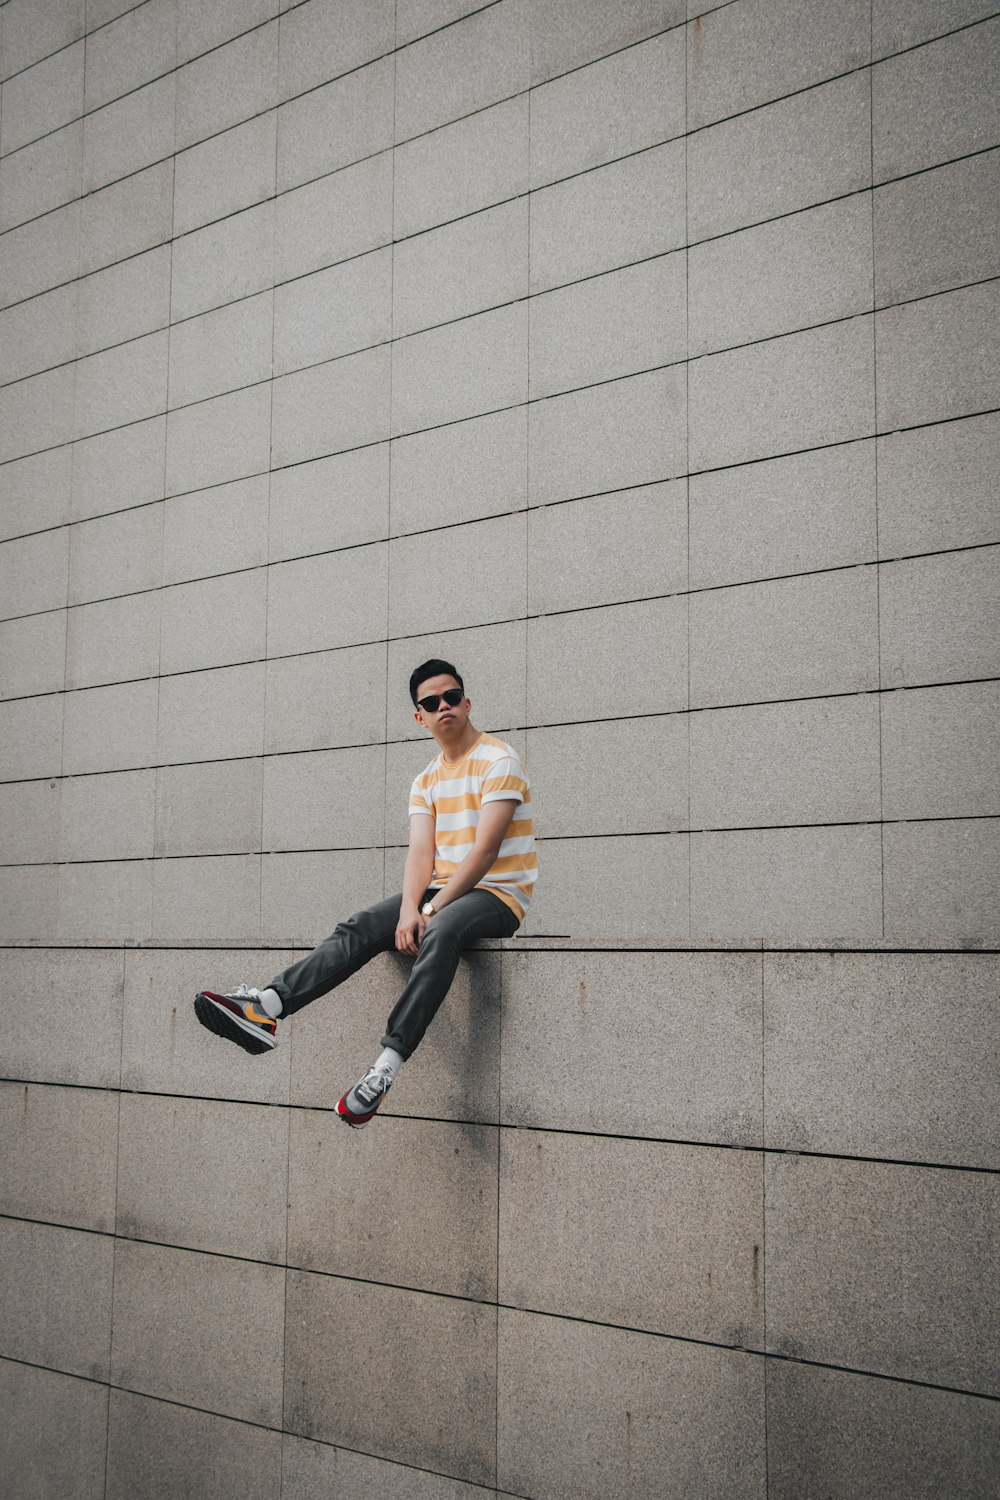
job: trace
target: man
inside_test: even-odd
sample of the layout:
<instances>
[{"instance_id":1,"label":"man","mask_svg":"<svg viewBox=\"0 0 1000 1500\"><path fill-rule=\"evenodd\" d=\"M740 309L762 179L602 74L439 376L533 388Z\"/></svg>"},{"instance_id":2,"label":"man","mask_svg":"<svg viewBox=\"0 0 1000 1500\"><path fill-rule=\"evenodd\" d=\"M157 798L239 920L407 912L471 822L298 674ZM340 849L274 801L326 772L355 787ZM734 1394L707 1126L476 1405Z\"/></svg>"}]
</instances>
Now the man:
<instances>
[{"instance_id":1,"label":"man","mask_svg":"<svg viewBox=\"0 0 1000 1500\"><path fill-rule=\"evenodd\" d=\"M283 971L262 991L242 985L225 994L204 990L195 999L196 1016L205 1027L257 1054L275 1047L277 1018L294 1013L344 981L378 953L394 949L416 957L408 982L390 1015L376 1062L337 1104L340 1119L358 1129L374 1117L405 1061L412 1055L452 983L461 951L479 938L512 936L530 904L537 866L528 781L517 753L509 745L474 728L462 679L451 663L431 658L412 673L409 686L416 722L432 734L440 752L413 782L410 795L410 836L401 894L381 901L349 918L304 959Z\"/></svg>"}]
</instances>

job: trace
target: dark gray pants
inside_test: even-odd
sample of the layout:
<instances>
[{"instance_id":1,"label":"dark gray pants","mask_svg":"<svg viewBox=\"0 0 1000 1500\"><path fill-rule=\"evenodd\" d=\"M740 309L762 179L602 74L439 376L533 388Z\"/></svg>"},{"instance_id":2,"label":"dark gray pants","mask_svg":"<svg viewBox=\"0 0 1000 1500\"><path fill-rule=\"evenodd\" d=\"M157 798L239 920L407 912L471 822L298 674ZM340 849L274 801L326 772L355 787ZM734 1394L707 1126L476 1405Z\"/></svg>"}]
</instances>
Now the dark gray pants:
<instances>
[{"instance_id":1,"label":"dark gray pants","mask_svg":"<svg viewBox=\"0 0 1000 1500\"><path fill-rule=\"evenodd\" d=\"M408 1058L416 1048L453 982L461 951L480 938L511 937L519 925L517 917L499 897L478 887L453 901L429 921L408 982L389 1017L382 1043ZM402 897L397 894L353 915L305 957L270 981L270 987L281 997L284 1014L292 1014L339 985L380 952L394 951ZM432 899L437 888L431 887L420 900Z\"/></svg>"}]
</instances>

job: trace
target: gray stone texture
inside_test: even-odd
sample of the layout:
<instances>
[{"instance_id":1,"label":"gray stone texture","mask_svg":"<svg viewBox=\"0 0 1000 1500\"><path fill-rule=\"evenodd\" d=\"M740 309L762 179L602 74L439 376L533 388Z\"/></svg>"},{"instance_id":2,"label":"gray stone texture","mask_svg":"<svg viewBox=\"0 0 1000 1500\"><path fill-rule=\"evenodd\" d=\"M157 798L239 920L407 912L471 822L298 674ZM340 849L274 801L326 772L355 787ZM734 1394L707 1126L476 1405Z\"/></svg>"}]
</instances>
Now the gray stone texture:
<instances>
[{"instance_id":1,"label":"gray stone texture","mask_svg":"<svg viewBox=\"0 0 1000 1500\"><path fill-rule=\"evenodd\" d=\"M504 1035L501 1110L502 1124L751 1146L761 1142L760 1045L760 958L751 954L577 953L504 954ZM637 1047L641 1048L653 1083L638 1092L628 1086ZM545 1078L561 1075L565 1084L555 1095L543 1085ZM711 1056L700 1043L706 1028L716 1040Z\"/></svg>"},{"instance_id":2,"label":"gray stone texture","mask_svg":"<svg viewBox=\"0 0 1000 1500\"><path fill-rule=\"evenodd\" d=\"M236 1487L247 1500L271 1500L281 1487L282 1436L272 1431L124 1391L111 1390L108 1422L106 1500L124 1500L140 1492L150 1500L168 1500L190 1488L209 1500L224 1500Z\"/></svg>"},{"instance_id":3,"label":"gray stone texture","mask_svg":"<svg viewBox=\"0 0 1000 1500\"><path fill-rule=\"evenodd\" d=\"M5 1357L99 1381L108 1379L111 1330L113 1263L116 1251L113 1237L14 1219L0 1219L0 1245L7 1287L0 1331L0 1351Z\"/></svg>"},{"instance_id":4,"label":"gray stone texture","mask_svg":"<svg viewBox=\"0 0 1000 1500\"><path fill-rule=\"evenodd\" d=\"M687 392L683 366L679 365L612 381L531 404L528 416L529 450L528 484L529 504L547 504L656 482L683 474L687 465Z\"/></svg>"},{"instance_id":5,"label":"gray stone texture","mask_svg":"<svg viewBox=\"0 0 1000 1500\"><path fill-rule=\"evenodd\" d=\"M991 14L992 7L988 0L952 0L944 9L931 0L874 0L872 8L873 55L876 59L920 44L943 34L960 28Z\"/></svg>"},{"instance_id":6,"label":"gray stone texture","mask_svg":"<svg viewBox=\"0 0 1000 1500\"><path fill-rule=\"evenodd\" d=\"M880 594L874 567L856 567L707 591L693 595L690 602L690 695L692 708L873 690L879 685L877 618L884 620L885 584Z\"/></svg>"},{"instance_id":7,"label":"gray stone texture","mask_svg":"<svg viewBox=\"0 0 1000 1500\"><path fill-rule=\"evenodd\" d=\"M546 869L545 884L537 890L523 929L530 936L582 937L585 933L616 947L622 941L641 945L687 939L690 933L689 839L687 833L647 834L606 837L593 834L585 838L547 839L541 853Z\"/></svg>"},{"instance_id":8,"label":"gray stone texture","mask_svg":"<svg viewBox=\"0 0 1000 1500\"><path fill-rule=\"evenodd\" d=\"M500 1313L497 1442L497 1482L514 1493L551 1495L557 1499L662 1495L665 1473L679 1492L755 1497L765 1495L764 1361L746 1354L505 1309Z\"/></svg>"},{"instance_id":9,"label":"gray stone texture","mask_svg":"<svg viewBox=\"0 0 1000 1500\"><path fill-rule=\"evenodd\" d=\"M290 1270L287 1281L285 1426L292 1432L389 1459L396 1459L481 1484L492 1483L496 1458L496 1415L497 1313L489 1305ZM353 1348L356 1362L329 1359L330 1348ZM391 1325L395 1335L387 1341L382 1332Z\"/></svg>"},{"instance_id":10,"label":"gray stone texture","mask_svg":"<svg viewBox=\"0 0 1000 1500\"><path fill-rule=\"evenodd\" d=\"M409 238L394 248L392 263L392 333L397 338L508 303L526 295L528 259L528 203L527 196L459 219L451 223Z\"/></svg>"},{"instance_id":11,"label":"gray stone texture","mask_svg":"<svg viewBox=\"0 0 1000 1500\"><path fill-rule=\"evenodd\" d=\"M766 1373L768 1413L768 1493L783 1500L819 1492L840 1500L874 1494L905 1494L919 1500L946 1493L958 1500L972 1500L989 1491L1000 1453L996 1403L972 1396L782 1361L768 1360Z\"/></svg>"},{"instance_id":12,"label":"gray stone texture","mask_svg":"<svg viewBox=\"0 0 1000 1500\"><path fill-rule=\"evenodd\" d=\"M285 1175L289 1141L287 1111L255 1104L172 1098L134 1093L123 1095L117 1185L117 1233L124 1238L152 1241L260 1261L279 1262L285 1258Z\"/></svg>"},{"instance_id":13,"label":"gray stone texture","mask_svg":"<svg viewBox=\"0 0 1000 1500\"><path fill-rule=\"evenodd\" d=\"M878 187L873 196L875 284L877 305L886 305L936 293L1000 274L995 228L1000 200L1000 151L992 151Z\"/></svg>"},{"instance_id":14,"label":"gray stone texture","mask_svg":"<svg viewBox=\"0 0 1000 1500\"><path fill-rule=\"evenodd\" d=\"M528 366L528 313L523 302L491 310L403 339L392 345L392 404L391 431L394 436L512 406L526 399Z\"/></svg>"},{"instance_id":15,"label":"gray stone texture","mask_svg":"<svg viewBox=\"0 0 1000 1500\"><path fill-rule=\"evenodd\" d=\"M539 803L534 820L535 833L542 839L674 830L688 826L689 792L688 780L689 724L686 714L668 714L647 718L630 718L623 738L620 721L577 724L528 731L527 748L533 799ZM569 766L587 767L584 774L567 775Z\"/></svg>"},{"instance_id":16,"label":"gray stone texture","mask_svg":"<svg viewBox=\"0 0 1000 1500\"><path fill-rule=\"evenodd\" d=\"M549 613L684 591L687 583L688 486L682 479L530 510L528 518L528 606L530 613ZM593 567L594 556L600 550L600 568Z\"/></svg>"},{"instance_id":17,"label":"gray stone texture","mask_svg":"<svg viewBox=\"0 0 1000 1500\"><path fill-rule=\"evenodd\" d=\"M687 643L688 601L684 596L619 605L612 611L591 609L544 616L529 620L527 663L527 713L530 724L561 723L592 717L593 709L589 702L597 672L601 685L601 715L606 718L678 711L687 707ZM636 681L631 667L642 654L653 651L660 667L657 675Z\"/></svg>"},{"instance_id":18,"label":"gray stone texture","mask_svg":"<svg viewBox=\"0 0 1000 1500\"><path fill-rule=\"evenodd\" d=\"M871 115L869 79L863 70L706 128L691 137L688 147L688 241L702 240L863 189L871 183Z\"/></svg>"},{"instance_id":19,"label":"gray stone texture","mask_svg":"<svg viewBox=\"0 0 1000 1500\"><path fill-rule=\"evenodd\" d=\"M872 151L875 182L880 182L998 145L1000 114L994 85L1000 39L1000 21L995 17L876 64L871 71L872 107Z\"/></svg>"},{"instance_id":20,"label":"gray stone texture","mask_svg":"<svg viewBox=\"0 0 1000 1500\"><path fill-rule=\"evenodd\" d=\"M676 27L639 44L616 51L584 68L573 70L534 90L531 95L530 177L533 189L658 144L684 133L684 31Z\"/></svg>"},{"instance_id":21,"label":"gray stone texture","mask_svg":"<svg viewBox=\"0 0 1000 1500\"><path fill-rule=\"evenodd\" d=\"M694 590L870 562L877 553L876 535L875 444L869 439L762 462L695 475L689 480L689 583ZM880 489L879 534L884 528Z\"/></svg>"},{"instance_id":22,"label":"gray stone texture","mask_svg":"<svg viewBox=\"0 0 1000 1500\"><path fill-rule=\"evenodd\" d=\"M391 1500L489 1500L500 1492L448 1478L442 1475L375 1458L369 1455L285 1434L282 1452L282 1494L289 1500L308 1500L317 1494L336 1493L338 1485L352 1490L374 1488Z\"/></svg>"},{"instance_id":23,"label":"gray stone texture","mask_svg":"<svg viewBox=\"0 0 1000 1500\"><path fill-rule=\"evenodd\" d=\"M882 431L949 419L996 407L1000 385L1000 364L994 334L998 309L998 283L994 281L887 309L876 314L875 342L879 374L878 430Z\"/></svg>"},{"instance_id":24,"label":"gray stone texture","mask_svg":"<svg viewBox=\"0 0 1000 1500\"><path fill-rule=\"evenodd\" d=\"M120 1076L123 957L120 951L102 950L87 952L12 950L4 954L5 980L0 992L5 1013L5 1054L7 1075L32 1082L73 1084L99 1088L118 1088ZM86 1004L67 1005L63 999L67 993L85 997Z\"/></svg>"},{"instance_id":25,"label":"gray stone texture","mask_svg":"<svg viewBox=\"0 0 1000 1500\"><path fill-rule=\"evenodd\" d=\"M684 143L679 141L658 146L532 193L530 240L530 290L534 293L679 248L684 243L685 167ZM576 234L573 226L586 222L587 235Z\"/></svg>"},{"instance_id":26,"label":"gray stone texture","mask_svg":"<svg viewBox=\"0 0 1000 1500\"><path fill-rule=\"evenodd\" d=\"M392 441L390 515L392 534L418 532L525 508L527 489L528 408L521 406L418 433Z\"/></svg>"},{"instance_id":27,"label":"gray stone texture","mask_svg":"<svg viewBox=\"0 0 1000 1500\"><path fill-rule=\"evenodd\" d=\"M998 594L996 580L998 549L994 546L887 563L879 569L879 609L882 688L896 688L997 676L997 630Z\"/></svg>"},{"instance_id":28,"label":"gray stone texture","mask_svg":"<svg viewBox=\"0 0 1000 1500\"><path fill-rule=\"evenodd\" d=\"M118 1137L119 1097L110 1091L23 1084L7 1081L0 1083L0 1114L6 1146L0 1184L0 1213L105 1233L113 1232Z\"/></svg>"},{"instance_id":29,"label":"gray stone texture","mask_svg":"<svg viewBox=\"0 0 1000 1500\"><path fill-rule=\"evenodd\" d=\"M497 1296L497 1131L494 1127L388 1116L363 1138L344 1130L332 1110L292 1110L288 1178L288 1262L302 1269L420 1289L485 1302ZM358 1233L358 1224L367 1217L374 1182L384 1202L391 1205L389 1223L371 1221L366 1232ZM407 1073L400 1082L404 1110L410 1105ZM442 1243L439 1230L443 1222L451 1226L447 1245Z\"/></svg>"},{"instance_id":30,"label":"gray stone texture","mask_svg":"<svg viewBox=\"0 0 1000 1500\"><path fill-rule=\"evenodd\" d=\"M115 1245L115 1306L111 1356L111 1381L117 1387L170 1400L271 1428L280 1423L284 1270L258 1263L120 1239Z\"/></svg>"},{"instance_id":31,"label":"gray stone texture","mask_svg":"<svg viewBox=\"0 0 1000 1500\"><path fill-rule=\"evenodd\" d=\"M695 829L857 823L877 820L881 811L879 705L874 694L784 704L758 705L696 713L690 716L690 785L689 826Z\"/></svg>"},{"instance_id":32,"label":"gray stone texture","mask_svg":"<svg viewBox=\"0 0 1000 1500\"><path fill-rule=\"evenodd\" d=\"M399 239L525 193L528 183L528 99L524 94L419 137L399 147L394 154L394 177L393 214L395 234Z\"/></svg>"},{"instance_id":33,"label":"gray stone texture","mask_svg":"<svg viewBox=\"0 0 1000 1500\"><path fill-rule=\"evenodd\" d=\"M511 1306L744 1348L763 1347L763 1223L761 1160L756 1152L717 1150L657 1142L636 1143L593 1136L506 1129L501 1135L499 1275L500 1301Z\"/></svg>"},{"instance_id":34,"label":"gray stone texture","mask_svg":"<svg viewBox=\"0 0 1000 1500\"><path fill-rule=\"evenodd\" d=\"M992 414L925 428L885 435L877 440L879 480L879 548L881 557L889 558L1000 541L1000 507L996 502L993 481L1000 443L1000 418Z\"/></svg>"},{"instance_id":35,"label":"gray stone texture","mask_svg":"<svg viewBox=\"0 0 1000 1500\"><path fill-rule=\"evenodd\" d=\"M67 1500L104 1500L105 1486L109 1389L101 1384L7 1360L0 1360L0 1395L6 1416L0 1432L0 1462L4 1473L17 1482L24 1493L57 1494ZM61 1435L58 1444L50 1440L54 1431Z\"/></svg>"},{"instance_id":36,"label":"gray stone texture","mask_svg":"<svg viewBox=\"0 0 1000 1500\"><path fill-rule=\"evenodd\" d=\"M393 637L412 636L432 628L452 629L515 618L523 614L526 589L526 518L523 514L476 522L449 534L446 546L437 531L392 541L389 548L389 589L388 634ZM459 591L451 608L447 600L455 575L462 577L469 592Z\"/></svg>"},{"instance_id":37,"label":"gray stone texture","mask_svg":"<svg viewBox=\"0 0 1000 1500\"><path fill-rule=\"evenodd\" d=\"M890 819L1000 815L1000 753L995 732L999 705L997 683L975 683L964 685L885 694L882 703L882 739L883 815Z\"/></svg>"},{"instance_id":38,"label":"gray stone texture","mask_svg":"<svg viewBox=\"0 0 1000 1500\"><path fill-rule=\"evenodd\" d=\"M869 436L875 431L874 352L871 319L860 316L812 330L799 332L694 360L689 367L689 464L693 472Z\"/></svg>"},{"instance_id":39,"label":"gray stone texture","mask_svg":"<svg viewBox=\"0 0 1000 1500\"><path fill-rule=\"evenodd\" d=\"M900 943L931 942L974 948L995 945L1000 934L996 902L997 883L1000 878L1000 825L994 817L959 820L941 820L886 825L884 835L885 936Z\"/></svg>"},{"instance_id":40,"label":"gray stone texture","mask_svg":"<svg viewBox=\"0 0 1000 1500\"><path fill-rule=\"evenodd\" d=\"M720 939L743 942L759 939L778 944L801 941L837 944L847 938L872 940L882 936L882 851L878 824L774 828L692 833L690 860L690 934L693 940Z\"/></svg>"},{"instance_id":41,"label":"gray stone texture","mask_svg":"<svg viewBox=\"0 0 1000 1500\"><path fill-rule=\"evenodd\" d=\"M692 357L866 312L872 303L872 236L870 195L861 192L834 202L694 246L688 256L688 349Z\"/></svg>"},{"instance_id":42,"label":"gray stone texture","mask_svg":"<svg viewBox=\"0 0 1000 1500\"><path fill-rule=\"evenodd\" d=\"M529 7L526 0L502 0L499 5L487 7L454 26L445 27L399 52L395 60L395 141L402 142L524 91L529 84Z\"/></svg>"},{"instance_id":43,"label":"gray stone texture","mask_svg":"<svg viewBox=\"0 0 1000 1500\"><path fill-rule=\"evenodd\" d=\"M688 29L688 129L699 128L720 119L739 114L786 95L792 95L832 77L849 72L869 62L871 43L871 6L864 0L837 0L812 19L810 26L801 28L797 0L750 0L735 6L723 6L699 18Z\"/></svg>"},{"instance_id":44,"label":"gray stone texture","mask_svg":"<svg viewBox=\"0 0 1000 1500\"><path fill-rule=\"evenodd\" d=\"M1000 1150L995 1124L998 1092L992 1039L1000 1025L995 982L996 958L985 954L766 954L764 958L765 1142L774 1149L995 1168Z\"/></svg>"},{"instance_id":45,"label":"gray stone texture","mask_svg":"<svg viewBox=\"0 0 1000 1500\"><path fill-rule=\"evenodd\" d=\"M996 1293L996 1184L994 1175L894 1164L776 1155L766 1160L765 1211L768 1286L767 1335L769 1352L990 1395L997 1392Z\"/></svg>"}]
</instances>

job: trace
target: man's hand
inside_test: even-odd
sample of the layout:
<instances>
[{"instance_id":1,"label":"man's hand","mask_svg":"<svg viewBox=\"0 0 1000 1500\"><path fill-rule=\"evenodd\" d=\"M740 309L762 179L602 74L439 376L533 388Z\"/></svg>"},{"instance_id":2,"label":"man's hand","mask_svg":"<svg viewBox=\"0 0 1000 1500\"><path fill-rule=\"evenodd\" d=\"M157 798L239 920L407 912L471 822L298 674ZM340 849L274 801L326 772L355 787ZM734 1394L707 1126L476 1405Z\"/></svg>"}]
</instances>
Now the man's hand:
<instances>
[{"instance_id":1,"label":"man's hand","mask_svg":"<svg viewBox=\"0 0 1000 1500\"><path fill-rule=\"evenodd\" d=\"M419 950L419 945L427 925L427 919L421 915L419 911L401 912L400 918L395 934L395 944L397 951L416 957Z\"/></svg>"}]
</instances>

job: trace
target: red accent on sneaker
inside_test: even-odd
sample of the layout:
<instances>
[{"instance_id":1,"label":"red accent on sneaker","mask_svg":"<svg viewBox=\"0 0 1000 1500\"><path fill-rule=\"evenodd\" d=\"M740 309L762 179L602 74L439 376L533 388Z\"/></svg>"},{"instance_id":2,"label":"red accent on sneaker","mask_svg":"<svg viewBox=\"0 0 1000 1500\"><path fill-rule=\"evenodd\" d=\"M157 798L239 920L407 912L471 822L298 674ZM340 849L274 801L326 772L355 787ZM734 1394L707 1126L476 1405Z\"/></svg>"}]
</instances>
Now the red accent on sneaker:
<instances>
[{"instance_id":1,"label":"red accent on sneaker","mask_svg":"<svg viewBox=\"0 0 1000 1500\"><path fill-rule=\"evenodd\" d=\"M377 1114L381 1099L374 1109L362 1115L358 1115L349 1110L346 1104L347 1092L337 1104L337 1113L348 1124L358 1128L367 1123Z\"/></svg>"}]
</instances>

